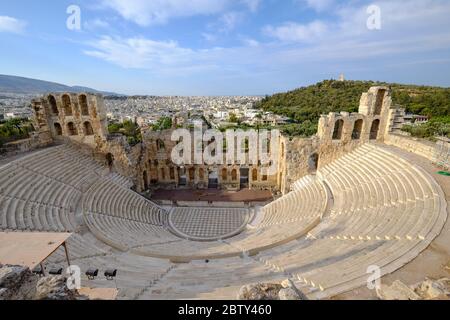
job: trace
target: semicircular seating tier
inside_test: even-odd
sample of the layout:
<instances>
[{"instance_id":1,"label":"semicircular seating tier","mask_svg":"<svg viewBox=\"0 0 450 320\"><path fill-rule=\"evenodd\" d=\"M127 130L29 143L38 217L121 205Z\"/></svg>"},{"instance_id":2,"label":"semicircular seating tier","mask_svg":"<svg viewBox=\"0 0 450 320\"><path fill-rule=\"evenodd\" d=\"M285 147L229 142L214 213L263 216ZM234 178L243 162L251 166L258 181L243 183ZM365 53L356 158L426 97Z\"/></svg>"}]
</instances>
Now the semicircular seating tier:
<instances>
[{"instance_id":1,"label":"semicircular seating tier","mask_svg":"<svg viewBox=\"0 0 450 320\"><path fill-rule=\"evenodd\" d=\"M97 237L117 249L145 256L169 259L173 261L185 261L231 257L245 254L253 255L263 250L300 238L317 225L326 208L327 202L327 194L322 183L317 181L298 191L281 198L262 209L263 219L257 226L244 230L239 234L230 238L220 238L215 241L211 240L207 242L189 240L188 234L185 239L170 226L167 215L147 200L131 191L111 182L107 179L103 179L94 184L85 198L83 204L86 224ZM205 215L220 217L221 212L224 216L231 211L241 211L243 209L191 208L190 211L198 211ZM192 228L192 221L186 221L186 229ZM210 220L209 225L216 227L215 222ZM228 229L225 224L222 229ZM203 226L207 232L208 226Z\"/></svg>"}]
</instances>

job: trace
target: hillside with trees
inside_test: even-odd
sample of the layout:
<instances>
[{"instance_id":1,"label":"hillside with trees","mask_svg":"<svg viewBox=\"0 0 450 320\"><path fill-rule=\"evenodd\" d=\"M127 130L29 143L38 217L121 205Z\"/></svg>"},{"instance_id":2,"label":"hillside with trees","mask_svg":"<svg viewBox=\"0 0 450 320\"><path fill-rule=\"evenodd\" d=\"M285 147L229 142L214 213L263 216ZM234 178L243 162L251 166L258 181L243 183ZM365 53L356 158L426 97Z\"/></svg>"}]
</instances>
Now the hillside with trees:
<instances>
[{"instance_id":1,"label":"hillside with trees","mask_svg":"<svg viewBox=\"0 0 450 320\"><path fill-rule=\"evenodd\" d=\"M362 93L368 91L371 86L391 86L394 105L400 105L406 108L407 112L428 116L435 121L447 123L450 118L450 88L446 88L397 84L367 81L348 81L326 80L311 86L304 87L288 92L266 97L255 106L260 109L289 117L295 122L281 128L286 134L304 136L310 136L315 134L320 115L338 111L358 112L360 98Z\"/></svg>"}]
</instances>

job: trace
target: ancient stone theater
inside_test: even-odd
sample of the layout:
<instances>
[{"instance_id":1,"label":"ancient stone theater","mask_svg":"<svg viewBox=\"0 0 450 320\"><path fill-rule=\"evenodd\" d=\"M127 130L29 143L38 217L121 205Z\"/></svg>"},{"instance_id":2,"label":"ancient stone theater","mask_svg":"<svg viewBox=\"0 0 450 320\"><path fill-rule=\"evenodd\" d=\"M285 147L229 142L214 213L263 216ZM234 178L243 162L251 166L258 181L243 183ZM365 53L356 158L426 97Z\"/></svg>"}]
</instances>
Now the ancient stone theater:
<instances>
[{"instance_id":1,"label":"ancient stone theater","mask_svg":"<svg viewBox=\"0 0 450 320\"><path fill-rule=\"evenodd\" d=\"M180 137L175 118L172 129L162 131L142 130L142 142L131 147L123 136L108 134L106 113L102 95L61 93L43 96L32 103L36 131L27 143L36 148L0 163L0 230L7 234L68 234L65 244L33 264L43 273L67 266L67 260L80 268L83 288L117 288L117 299L236 299L243 286L260 283L280 284L288 280L309 299L348 298L364 298L372 295L368 281L388 283L398 280L411 284L434 275L449 261L449 228L447 220L447 202L450 198L449 178L435 173L449 169L449 141L426 142L406 136L400 131L406 111L393 105L389 87L374 87L362 95L358 113L331 113L320 117L318 133L311 138L292 138L271 130L264 138L247 137L218 140L204 130L199 143ZM173 161L181 141L192 148L185 148L182 159L195 159L195 151L210 149L215 161ZM229 161L227 155L242 154L240 161ZM188 135L193 130L185 129L182 133Z\"/></svg>"}]
</instances>

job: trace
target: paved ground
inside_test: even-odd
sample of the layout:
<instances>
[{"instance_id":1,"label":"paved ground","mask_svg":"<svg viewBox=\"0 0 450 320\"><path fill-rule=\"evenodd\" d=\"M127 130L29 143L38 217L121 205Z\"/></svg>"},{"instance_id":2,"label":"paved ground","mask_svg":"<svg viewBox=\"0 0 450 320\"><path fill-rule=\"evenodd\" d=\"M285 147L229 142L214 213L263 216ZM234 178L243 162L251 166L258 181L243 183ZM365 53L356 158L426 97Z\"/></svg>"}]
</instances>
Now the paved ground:
<instances>
[{"instance_id":1,"label":"paved ground","mask_svg":"<svg viewBox=\"0 0 450 320\"><path fill-rule=\"evenodd\" d=\"M218 208L173 208L170 213L169 219L172 227L183 236L188 236L189 238L201 240L203 239L213 241L223 238L233 236L243 230L249 219L249 213L247 209L236 209L226 208L222 209Z\"/></svg>"},{"instance_id":2,"label":"paved ground","mask_svg":"<svg viewBox=\"0 0 450 320\"><path fill-rule=\"evenodd\" d=\"M273 200L272 192L268 191L260 191L245 189L238 192L230 192L212 189L206 190L168 190L158 189L151 197L151 199L156 201L160 200L181 201L202 201L225 202L264 202Z\"/></svg>"},{"instance_id":3,"label":"paved ground","mask_svg":"<svg viewBox=\"0 0 450 320\"><path fill-rule=\"evenodd\" d=\"M382 145L385 148L395 151L411 162L426 170L438 183L441 187L445 195L448 206L449 217L440 235L431 243L429 247L411 262L395 272L382 278L382 283L390 285L396 280L400 280L408 285L412 285L422 281L427 277L434 279L440 279L446 277L450 277L450 177L436 174L443 169L436 167L427 159L394 147ZM364 299L376 299L376 293L367 289L365 286L340 295L333 298L339 300Z\"/></svg>"}]
</instances>

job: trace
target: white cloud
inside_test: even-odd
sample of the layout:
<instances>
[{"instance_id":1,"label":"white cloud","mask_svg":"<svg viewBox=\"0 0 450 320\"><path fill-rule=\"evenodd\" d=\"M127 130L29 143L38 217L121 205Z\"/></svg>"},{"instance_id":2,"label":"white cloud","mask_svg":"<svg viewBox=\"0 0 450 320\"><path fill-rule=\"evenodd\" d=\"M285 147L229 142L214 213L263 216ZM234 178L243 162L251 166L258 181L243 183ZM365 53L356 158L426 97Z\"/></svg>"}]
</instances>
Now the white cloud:
<instances>
[{"instance_id":1,"label":"white cloud","mask_svg":"<svg viewBox=\"0 0 450 320\"><path fill-rule=\"evenodd\" d=\"M365 5L353 5L341 6L335 13L335 19L319 21L303 24L291 22L275 26L269 26L264 29L265 34L271 37L271 42L258 42L249 35L239 35L240 46L226 48L194 49L182 46L174 41L155 41L151 39L139 37L126 38L116 37L103 37L98 41L89 43L89 48L85 53L125 68L137 68L149 70L156 73L176 75L214 70L221 74L227 74L233 76L245 74L255 74L265 71L309 67L311 62L323 65L329 62L337 66L346 61L364 61L368 67L375 61L395 62L400 60L406 63L421 56L450 49L450 19L450 2L446 0L393 0L377 2L381 6L383 23L380 31L367 30L366 24L367 14ZM212 41L217 40L217 35L204 33L203 38Z\"/></svg>"},{"instance_id":2,"label":"white cloud","mask_svg":"<svg viewBox=\"0 0 450 320\"><path fill-rule=\"evenodd\" d=\"M85 22L84 24L84 28L90 30L98 29L102 29L110 27L110 25L107 21L100 19L93 19L95 20L90 20Z\"/></svg>"},{"instance_id":3,"label":"white cloud","mask_svg":"<svg viewBox=\"0 0 450 320\"><path fill-rule=\"evenodd\" d=\"M281 41L290 42L308 42L313 40L317 40L324 35L327 31L328 27L324 22L319 21L315 21L308 24L300 24L289 22L277 27L270 26L266 26L263 30L265 34Z\"/></svg>"},{"instance_id":4,"label":"white cloud","mask_svg":"<svg viewBox=\"0 0 450 320\"><path fill-rule=\"evenodd\" d=\"M0 32L21 33L23 33L27 24L26 23L25 21L19 20L15 18L7 16L0 16Z\"/></svg>"},{"instance_id":5,"label":"white cloud","mask_svg":"<svg viewBox=\"0 0 450 320\"><path fill-rule=\"evenodd\" d=\"M258 9L261 2L261 0L242 0L243 3L248 6L248 7L251 12L256 12Z\"/></svg>"},{"instance_id":6,"label":"white cloud","mask_svg":"<svg viewBox=\"0 0 450 320\"><path fill-rule=\"evenodd\" d=\"M179 17L186 17L198 15L204 15L215 14L223 11L226 7L229 1L229 0L150 0L103 0L104 6L111 8L118 12L123 18L134 22L142 26L147 26L155 24L165 24L170 18Z\"/></svg>"},{"instance_id":7,"label":"white cloud","mask_svg":"<svg viewBox=\"0 0 450 320\"><path fill-rule=\"evenodd\" d=\"M335 2L335 0L295 0L295 2L313 9L316 11L320 12L325 11L330 9L334 6Z\"/></svg>"},{"instance_id":8,"label":"white cloud","mask_svg":"<svg viewBox=\"0 0 450 320\"><path fill-rule=\"evenodd\" d=\"M213 42L217 40L217 36L213 34L209 33L202 33L202 37L207 41L209 42Z\"/></svg>"},{"instance_id":9,"label":"white cloud","mask_svg":"<svg viewBox=\"0 0 450 320\"><path fill-rule=\"evenodd\" d=\"M229 32L235 29L238 24L244 19L244 14L240 12L228 12L224 14L223 14L219 20L219 31L224 32Z\"/></svg>"},{"instance_id":10,"label":"white cloud","mask_svg":"<svg viewBox=\"0 0 450 320\"><path fill-rule=\"evenodd\" d=\"M105 36L95 42L89 43L95 50L86 50L85 54L99 58L118 65L125 68L150 68L160 66L174 66L183 63L189 63L193 57L193 52L192 50L179 47L178 43L174 41L156 41L144 38L126 38Z\"/></svg>"}]
</instances>

